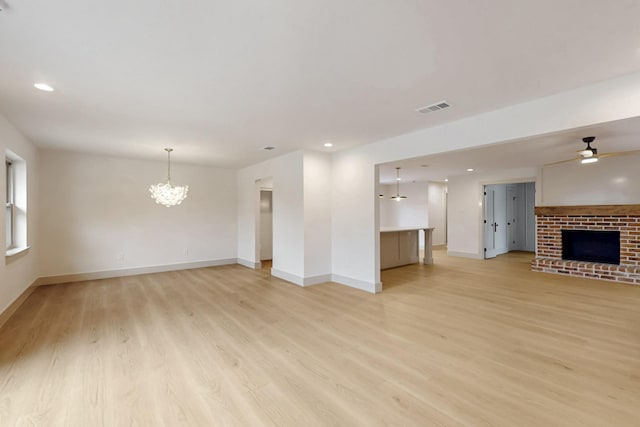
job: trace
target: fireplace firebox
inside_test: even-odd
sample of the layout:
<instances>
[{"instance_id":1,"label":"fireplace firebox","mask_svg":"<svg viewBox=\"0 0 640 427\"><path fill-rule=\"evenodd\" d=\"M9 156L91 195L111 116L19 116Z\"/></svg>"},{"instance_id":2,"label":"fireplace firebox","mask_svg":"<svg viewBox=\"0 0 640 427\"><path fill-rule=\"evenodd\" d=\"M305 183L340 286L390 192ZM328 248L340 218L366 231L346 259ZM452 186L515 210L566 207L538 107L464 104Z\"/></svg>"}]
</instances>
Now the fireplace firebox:
<instances>
[{"instance_id":1,"label":"fireplace firebox","mask_svg":"<svg viewBox=\"0 0 640 427\"><path fill-rule=\"evenodd\" d=\"M561 230L562 248L562 260L568 260L581 261L620 265L620 231L574 230Z\"/></svg>"}]
</instances>

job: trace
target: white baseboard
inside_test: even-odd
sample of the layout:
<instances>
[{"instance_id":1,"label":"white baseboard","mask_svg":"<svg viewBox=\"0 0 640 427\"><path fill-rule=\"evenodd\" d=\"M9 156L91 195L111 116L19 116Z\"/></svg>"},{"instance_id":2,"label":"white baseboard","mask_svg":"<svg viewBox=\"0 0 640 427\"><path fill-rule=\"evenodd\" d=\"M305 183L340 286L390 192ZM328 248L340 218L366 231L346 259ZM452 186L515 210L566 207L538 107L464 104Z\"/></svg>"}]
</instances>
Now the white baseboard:
<instances>
[{"instance_id":1,"label":"white baseboard","mask_svg":"<svg viewBox=\"0 0 640 427\"><path fill-rule=\"evenodd\" d=\"M323 274L325 275L310 276L303 278L304 286L310 286L323 283L330 282L332 281L332 275L330 274Z\"/></svg>"},{"instance_id":2,"label":"white baseboard","mask_svg":"<svg viewBox=\"0 0 640 427\"><path fill-rule=\"evenodd\" d=\"M261 262L256 262L238 258L237 260L237 264L253 269L260 269L261 267Z\"/></svg>"},{"instance_id":3,"label":"white baseboard","mask_svg":"<svg viewBox=\"0 0 640 427\"><path fill-rule=\"evenodd\" d=\"M333 274L332 279L333 282L354 288L365 291L371 293L378 293L382 291L382 283L380 282L378 283L368 282L339 275Z\"/></svg>"},{"instance_id":4,"label":"white baseboard","mask_svg":"<svg viewBox=\"0 0 640 427\"><path fill-rule=\"evenodd\" d=\"M332 281L332 275L330 274L321 275L304 277L296 275L280 270L272 268L271 271L271 275L281 279L303 287L315 285Z\"/></svg>"},{"instance_id":5,"label":"white baseboard","mask_svg":"<svg viewBox=\"0 0 640 427\"><path fill-rule=\"evenodd\" d=\"M296 275L280 270L271 267L271 275L273 276L300 286L304 286L304 278L300 276Z\"/></svg>"},{"instance_id":6,"label":"white baseboard","mask_svg":"<svg viewBox=\"0 0 640 427\"><path fill-rule=\"evenodd\" d=\"M37 285L37 279L26 289L12 302L0 313L0 329L8 320L26 300L31 294L34 290Z\"/></svg>"},{"instance_id":7,"label":"white baseboard","mask_svg":"<svg viewBox=\"0 0 640 427\"><path fill-rule=\"evenodd\" d=\"M35 281L36 286L57 284L81 281L102 279L147 274L181 270L201 268L225 265L234 264L238 263L238 259L224 259L173 264L145 267L115 270L59 275L41 277Z\"/></svg>"},{"instance_id":8,"label":"white baseboard","mask_svg":"<svg viewBox=\"0 0 640 427\"><path fill-rule=\"evenodd\" d=\"M460 252L452 251L447 251L447 255L450 256L466 258L475 259L483 259L483 256L479 254L475 253Z\"/></svg>"},{"instance_id":9,"label":"white baseboard","mask_svg":"<svg viewBox=\"0 0 640 427\"><path fill-rule=\"evenodd\" d=\"M329 282L333 282L371 293L378 293L382 291L382 283L376 283L367 282L343 276L332 274L306 277L306 278L276 269L272 268L271 271L271 275L299 286L309 286Z\"/></svg>"}]
</instances>

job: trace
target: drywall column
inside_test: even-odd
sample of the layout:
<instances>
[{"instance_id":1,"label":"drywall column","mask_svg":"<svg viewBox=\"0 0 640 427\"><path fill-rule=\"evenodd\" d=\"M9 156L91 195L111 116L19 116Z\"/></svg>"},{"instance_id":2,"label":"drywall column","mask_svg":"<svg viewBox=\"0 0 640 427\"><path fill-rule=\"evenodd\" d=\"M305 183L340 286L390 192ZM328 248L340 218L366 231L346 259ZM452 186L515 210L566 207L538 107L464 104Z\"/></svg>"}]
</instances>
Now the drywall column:
<instances>
[{"instance_id":1,"label":"drywall column","mask_svg":"<svg viewBox=\"0 0 640 427\"><path fill-rule=\"evenodd\" d=\"M271 273L272 275L297 284L302 285L304 276L304 234L305 230L304 221L304 172L303 162L304 154L302 150L276 158L272 161L273 181L273 261Z\"/></svg>"},{"instance_id":2,"label":"drywall column","mask_svg":"<svg viewBox=\"0 0 640 427\"><path fill-rule=\"evenodd\" d=\"M378 180L378 168L374 166L370 158L354 148L337 154L333 157L332 228L332 258L333 280L372 293L381 291L379 259L379 199L376 191L379 187Z\"/></svg>"},{"instance_id":3,"label":"drywall column","mask_svg":"<svg viewBox=\"0 0 640 427\"><path fill-rule=\"evenodd\" d=\"M272 178L273 228L273 254L272 275L302 286L314 284L331 280L331 158L328 154L298 151L238 171L238 263L254 268L259 265L259 255L257 249L256 232L260 214L259 203L260 180L268 176Z\"/></svg>"},{"instance_id":4,"label":"drywall column","mask_svg":"<svg viewBox=\"0 0 640 427\"><path fill-rule=\"evenodd\" d=\"M307 285L330 281L331 277L331 157L326 154L314 152L304 152L304 267L304 275L303 284Z\"/></svg>"}]
</instances>

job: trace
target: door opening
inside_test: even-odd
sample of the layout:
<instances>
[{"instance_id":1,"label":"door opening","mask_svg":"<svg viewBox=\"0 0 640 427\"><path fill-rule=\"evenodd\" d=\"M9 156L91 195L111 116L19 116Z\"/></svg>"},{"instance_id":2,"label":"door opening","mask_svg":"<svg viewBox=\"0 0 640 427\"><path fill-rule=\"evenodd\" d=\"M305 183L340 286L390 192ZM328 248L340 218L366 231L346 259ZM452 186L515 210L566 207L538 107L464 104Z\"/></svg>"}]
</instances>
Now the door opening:
<instances>
[{"instance_id":1,"label":"door opening","mask_svg":"<svg viewBox=\"0 0 640 427\"><path fill-rule=\"evenodd\" d=\"M535 197L535 183L530 181L525 183L484 185L484 216L483 220L484 242L484 259L493 258L501 254L511 251L522 251L535 252L535 219L534 215Z\"/></svg>"},{"instance_id":2,"label":"door opening","mask_svg":"<svg viewBox=\"0 0 640 427\"><path fill-rule=\"evenodd\" d=\"M273 257L273 219L272 196L272 189L261 189L260 192L260 260L264 267L265 261L271 261Z\"/></svg>"}]
</instances>

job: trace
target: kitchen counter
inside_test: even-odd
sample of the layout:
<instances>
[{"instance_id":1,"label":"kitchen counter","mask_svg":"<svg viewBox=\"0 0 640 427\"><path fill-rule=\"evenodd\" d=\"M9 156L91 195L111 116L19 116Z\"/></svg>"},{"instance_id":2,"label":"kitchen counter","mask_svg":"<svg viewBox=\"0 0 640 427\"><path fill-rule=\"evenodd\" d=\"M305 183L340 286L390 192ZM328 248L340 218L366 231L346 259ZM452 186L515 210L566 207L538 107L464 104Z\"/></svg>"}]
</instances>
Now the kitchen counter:
<instances>
[{"instance_id":1,"label":"kitchen counter","mask_svg":"<svg viewBox=\"0 0 640 427\"><path fill-rule=\"evenodd\" d=\"M433 264L432 251L432 233L435 228L415 227L380 227L380 268L384 269L413 264L420 262L419 255L419 242L418 233L422 230L424 234L425 248L422 262L425 264Z\"/></svg>"}]
</instances>

